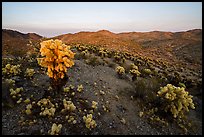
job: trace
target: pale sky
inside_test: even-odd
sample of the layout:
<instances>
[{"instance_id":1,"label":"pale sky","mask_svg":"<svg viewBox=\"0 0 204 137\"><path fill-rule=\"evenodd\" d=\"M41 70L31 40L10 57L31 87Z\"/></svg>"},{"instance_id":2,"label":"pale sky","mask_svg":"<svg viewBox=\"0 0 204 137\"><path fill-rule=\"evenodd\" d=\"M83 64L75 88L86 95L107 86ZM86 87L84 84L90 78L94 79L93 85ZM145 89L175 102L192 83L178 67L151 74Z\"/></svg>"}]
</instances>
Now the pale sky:
<instances>
[{"instance_id":1,"label":"pale sky","mask_svg":"<svg viewBox=\"0 0 204 137\"><path fill-rule=\"evenodd\" d=\"M117 33L124 32L129 32L136 31L134 32L161 31L169 31L173 32L178 31L184 31L192 29L202 29L202 2L2 2L2 29L10 29L19 31L23 33L33 32L41 35L46 37L50 37L68 33L76 33L80 31L96 31L104 29L113 32Z\"/></svg>"}]
</instances>

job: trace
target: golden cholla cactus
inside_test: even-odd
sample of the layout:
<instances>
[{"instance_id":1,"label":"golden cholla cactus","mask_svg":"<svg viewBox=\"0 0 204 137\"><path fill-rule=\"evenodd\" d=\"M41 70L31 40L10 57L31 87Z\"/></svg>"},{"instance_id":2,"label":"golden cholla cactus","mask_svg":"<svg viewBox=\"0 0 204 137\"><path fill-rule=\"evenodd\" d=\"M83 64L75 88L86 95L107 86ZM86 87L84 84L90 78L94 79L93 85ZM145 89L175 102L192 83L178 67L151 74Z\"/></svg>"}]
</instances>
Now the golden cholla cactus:
<instances>
[{"instance_id":1,"label":"golden cholla cactus","mask_svg":"<svg viewBox=\"0 0 204 137\"><path fill-rule=\"evenodd\" d=\"M20 74L21 71L20 68L21 65L14 65L8 64L4 67L6 68L2 68L2 73L4 74L11 75L14 74L12 75L16 75Z\"/></svg>"},{"instance_id":2,"label":"golden cholla cactus","mask_svg":"<svg viewBox=\"0 0 204 137\"><path fill-rule=\"evenodd\" d=\"M121 75L125 74L125 69L121 66L117 66L119 67L115 67L117 68L115 69L118 74Z\"/></svg>"},{"instance_id":3,"label":"golden cholla cactus","mask_svg":"<svg viewBox=\"0 0 204 137\"><path fill-rule=\"evenodd\" d=\"M59 135L60 132L62 127L62 124L58 124L58 126L55 122L52 126L51 130L50 130L47 132L51 135Z\"/></svg>"},{"instance_id":4,"label":"golden cholla cactus","mask_svg":"<svg viewBox=\"0 0 204 137\"><path fill-rule=\"evenodd\" d=\"M45 98L41 99L41 100L37 102L37 105L41 107L41 111L43 112L40 112L40 116L44 116L48 115L48 117L54 116L56 110L55 105L48 99Z\"/></svg>"},{"instance_id":5,"label":"golden cholla cactus","mask_svg":"<svg viewBox=\"0 0 204 137\"><path fill-rule=\"evenodd\" d=\"M74 105L72 101L66 101L66 99L63 99L64 110L63 108L61 112L65 112L66 110L71 111L72 111L76 110L76 106Z\"/></svg>"},{"instance_id":6,"label":"golden cholla cactus","mask_svg":"<svg viewBox=\"0 0 204 137\"><path fill-rule=\"evenodd\" d=\"M151 70L149 69L143 69L143 72L148 75L152 74L151 73Z\"/></svg>"},{"instance_id":7,"label":"golden cholla cactus","mask_svg":"<svg viewBox=\"0 0 204 137\"><path fill-rule=\"evenodd\" d=\"M157 93L158 96L162 98L167 102L167 106L165 106L165 111L166 111L170 110L174 117L174 118L179 117L179 118L183 118L184 114L184 112L188 112L189 110L189 108L194 109L195 109L195 107L192 98L193 96L190 95L189 96L187 91L185 91L184 87L176 87L170 84L166 84L168 85L164 87L161 87L159 91Z\"/></svg>"},{"instance_id":8,"label":"golden cholla cactus","mask_svg":"<svg viewBox=\"0 0 204 137\"><path fill-rule=\"evenodd\" d=\"M139 76L141 74L138 70L134 69L132 69L131 71L130 69L130 74L132 74L134 76Z\"/></svg>"},{"instance_id":9,"label":"golden cholla cactus","mask_svg":"<svg viewBox=\"0 0 204 137\"><path fill-rule=\"evenodd\" d=\"M74 58L75 53L74 53L70 50L70 46L68 46L62 43L62 41L57 39L55 40L51 40L53 39L45 41L44 41L40 43L41 45L40 51L41 53L42 58L38 58L38 62L42 67L46 67L48 70L47 75L51 78L55 79L56 80L60 78L63 79L65 75L64 75L67 70L68 67L72 67L74 64L75 63L71 60Z\"/></svg>"},{"instance_id":10,"label":"golden cholla cactus","mask_svg":"<svg viewBox=\"0 0 204 137\"><path fill-rule=\"evenodd\" d=\"M31 69L27 68L25 74L25 76L30 77L32 77L34 74L35 73L34 69Z\"/></svg>"},{"instance_id":11,"label":"golden cholla cactus","mask_svg":"<svg viewBox=\"0 0 204 137\"><path fill-rule=\"evenodd\" d=\"M96 101L92 101L92 107L93 109L97 109L97 107L98 103Z\"/></svg>"},{"instance_id":12,"label":"golden cholla cactus","mask_svg":"<svg viewBox=\"0 0 204 137\"><path fill-rule=\"evenodd\" d=\"M92 119L92 114L87 114L87 116L83 116L83 119L86 125L86 126L88 129L95 128L97 125L95 121L95 120Z\"/></svg>"},{"instance_id":13,"label":"golden cholla cactus","mask_svg":"<svg viewBox=\"0 0 204 137\"><path fill-rule=\"evenodd\" d=\"M138 66L137 66L133 63L132 62L130 66L132 70L138 70Z\"/></svg>"}]
</instances>

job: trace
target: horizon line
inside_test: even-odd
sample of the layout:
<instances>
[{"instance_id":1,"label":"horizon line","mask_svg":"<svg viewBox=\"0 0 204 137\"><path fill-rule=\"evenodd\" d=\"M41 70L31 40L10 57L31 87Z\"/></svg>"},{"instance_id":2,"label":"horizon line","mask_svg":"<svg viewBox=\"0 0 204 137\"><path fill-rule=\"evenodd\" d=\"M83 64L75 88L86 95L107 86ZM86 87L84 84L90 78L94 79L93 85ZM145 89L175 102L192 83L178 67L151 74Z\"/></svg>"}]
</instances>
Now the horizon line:
<instances>
[{"instance_id":1,"label":"horizon line","mask_svg":"<svg viewBox=\"0 0 204 137\"><path fill-rule=\"evenodd\" d=\"M202 30L202 28L195 28L183 30L175 31L170 31L158 30L154 29L156 30L142 31L125 31L115 32L105 29L100 29L95 31L85 30L78 31L74 32L70 32L59 34L55 36L49 36L51 37L44 36L39 33L35 32L27 32L23 31L25 32L16 29L4 28L1 29L4 30L8 30L15 31L19 32L23 34L27 34L31 33L31 34L33 33L43 37L48 38L56 37L61 35L72 34L76 34L82 32L96 32L103 31L107 31L111 33L117 34L126 33L133 33L131 32L135 33L133 32L137 33L141 33L156 32L168 32L172 33L185 32L193 30Z\"/></svg>"}]
</instances>

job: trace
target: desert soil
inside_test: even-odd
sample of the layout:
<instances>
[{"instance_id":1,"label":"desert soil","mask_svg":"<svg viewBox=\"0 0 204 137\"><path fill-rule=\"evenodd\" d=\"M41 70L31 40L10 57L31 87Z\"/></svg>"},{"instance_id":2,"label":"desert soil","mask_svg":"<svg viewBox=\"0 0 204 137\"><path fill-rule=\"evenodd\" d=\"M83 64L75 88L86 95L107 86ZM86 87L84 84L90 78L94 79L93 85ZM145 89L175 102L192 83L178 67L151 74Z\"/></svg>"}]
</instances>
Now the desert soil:
<instances>
[{"instance_id":1,"label":"desert soil","mask_svg":"<svg viewBox=\"0 0 204 137\"><path fill-rule=\"evenodd\" d=\"M74 89L75 95L71 97L73 102L78 109L71 115L74 115L77 122L76 124L68 123L65 119L65 115L57 111L54 117L50 119L46 117L41 117L34 113L29 116L24 113L27 105L23 102L19 104L13 103L13 107L6 107L2 103L2 135L47 135L52 126L53 123L62 124L62 129L59 135L71 135L75 134L80 135L84 134L87 135L180 135L185 134L181 128L174 122L168 120L168 127L160 124L153 124L145 117L140 117L139 112L144 110L142 103L144 100L135 96L135 86L131 78L130 74L126 74L122 79L117 74L114 67L109 67L106 63L99 65L89 65L82 59L74 59L75 65L67 71L68 79L63 87L67 87L71 84L75 87ZM42 98L45 91L50 85L50 79L40 67L33 67L37 73L35 73L32 79L23 78L16 76L11 79L16 79L16 87L23 87L22 97L23 99L30 98L31 100L36 102ZM186 134L193 135L202 135L202 102L200 98L195 97L194 101L198 104L196 110L190 110L189 117L193 123L192 129L189 129ZM89 110L91 110L91 104L92 100L98 102L98 108L94 110L93 117L97 124L96 128L90 130L85 127L85 124L82 118L84 115L89 114ZM55 99L51 100L60 102L65 98L69 99L70 94L64 92L60 92ZM83 85L84 90L80 93L76 91L77 85ZM5 87L2 92L6 92ZM33 99L29 96L33 95ZM36 119L36 122L31 122ZM116 67L118 64L114 63ZM81 113L78 112L80 108Z\"/></svg>"}]
</instances>

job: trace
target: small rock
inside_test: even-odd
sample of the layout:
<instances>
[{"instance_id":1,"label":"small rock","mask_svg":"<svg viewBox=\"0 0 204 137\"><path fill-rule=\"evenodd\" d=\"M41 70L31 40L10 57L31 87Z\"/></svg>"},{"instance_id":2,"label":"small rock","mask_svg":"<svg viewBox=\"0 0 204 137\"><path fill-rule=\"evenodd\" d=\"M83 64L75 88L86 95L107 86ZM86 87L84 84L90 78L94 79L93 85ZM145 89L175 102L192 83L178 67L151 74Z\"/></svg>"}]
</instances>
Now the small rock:
<instances>
[{"instance_id":1,"label":"small rock","mask_svg":"<svg viewBox=\"0 0 204 137\"><path fill-rule=\"evenodd\" d=\"M120 121L124 124L126 124L126 121L123 117Z\"/></svg>"},{"instance_id":2,"label":"small rock","mask_svg":"<svg viewBox=\"0 0 204 137\"><path fill-rule=\"evenodd\" d=\"M119 99L118 95L117 94L115 97L118 101Z\"/></svg>"},{"instance_id":3,"label":"small rock","mask_svg":"<svg viewBox=\"0 0 204 137\"><path fill-rule=\"evenodd\" d=\"M104 96L105 92L101 90L99 91L102 96L103 94Z\"/></svg>"},{"instance_id":4,"label":"small rock","mask_svg":"<svg viewBox=\"0 0 204 137\"><path fill-rule=\"evenodd\" d=\"M144 113L145 112L140 111L139 113L139 117L142 117Z\"/></svg>"}]
</instances>

